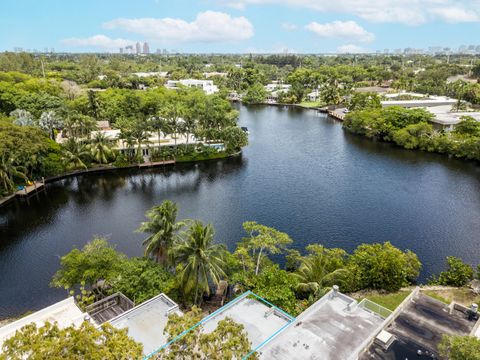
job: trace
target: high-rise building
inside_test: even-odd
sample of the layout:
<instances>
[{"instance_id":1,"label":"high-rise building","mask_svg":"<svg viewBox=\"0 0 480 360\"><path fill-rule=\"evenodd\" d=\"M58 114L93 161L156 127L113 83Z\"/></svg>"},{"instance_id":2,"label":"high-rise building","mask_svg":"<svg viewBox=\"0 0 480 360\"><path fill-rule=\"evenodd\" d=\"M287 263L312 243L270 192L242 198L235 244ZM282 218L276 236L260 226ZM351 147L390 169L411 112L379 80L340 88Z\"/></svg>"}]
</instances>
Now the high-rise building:
<instances>
[{"instance_id":1,"label":"high-rise building","mask_svg":"<svg viewBox=\"0 0 480 360\"><path fill-rule=\"evenodd\" d=\"M139 54L141 53L141 45L138 41L136 44L136 53Z\"/></svg>"},{"instance_id":2,"label":"high-rise building","mask_svg":"<svg viewBox=\"0 0 480 360\"><path fill-rule=\"evenodd\" d=\"M143 54L149 54L150 52L149 44L146 42L144 42L143 47Z\"/></svg>"},{"instance_id":3,"label":"high-rise building","mask_svg":"<svg viewBox=\"0 0 480 360\"><path fill-rule=\"evenodd\" d=\"M123 54L124 52L124 48L120 48L119 50L120 54Z\"/></svg>"}]
</instances>

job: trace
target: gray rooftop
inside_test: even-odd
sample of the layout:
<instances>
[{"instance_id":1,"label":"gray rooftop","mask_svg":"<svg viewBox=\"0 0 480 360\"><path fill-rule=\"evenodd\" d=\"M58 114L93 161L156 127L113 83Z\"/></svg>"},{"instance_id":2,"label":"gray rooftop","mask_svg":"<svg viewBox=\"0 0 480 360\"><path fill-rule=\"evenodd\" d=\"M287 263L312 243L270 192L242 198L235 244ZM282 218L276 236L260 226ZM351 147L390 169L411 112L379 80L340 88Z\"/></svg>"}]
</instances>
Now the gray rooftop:
<instances>
[{"instance_id":1,"label":"gray rooftop","mask_svg":"<svg viewBox=\"0 0 480 360\"><path fill-rule=\"evenodd\" d=\"M380 330L384 322L383 318L359 305L351 298L339 293L330 292L319 300L303 313L282 332L259 350L260 359L276 359L281 360L306 359L331 360L356 358L357 355Z\"/></svg>"},{"instance_id":2,"label":"gray rooftop","mask_svg":"<svg viewBox=\"0 0 480 360\"><path fill-rule=\"evenodd\" d=\"M167 342L167 336L163 333L168 320L168 315L176 312L181 314L177 304L163 293L139 305L111 320L110 323L117 328L128 328L128 335L137 341L143 344L144 350L144 354L148 354L157 349Z\"/></svg>"},{"instance_id":3,"label":"gray rooftop","mask_svg":"<svg viewBox=\"0 0 480 360\"><path fill-rule=\"evenodd\" d=\"M382 359L386 360L400 358L398 359L413 358L431 358L432 354L436 357L437 347L443 334L447 334L468 335L475 325L475 321L469 321L463 312L456 310L451 310L448 305L444 304L437 300L425 295L419 293L410 300L390 325L385 330L394 335L396 339L390 347L386 350L376 343L372 344L361 358L362 360L371 359ZM418 350L422 351L422 356L417 355Z\"/></svg>"}]
</instances>

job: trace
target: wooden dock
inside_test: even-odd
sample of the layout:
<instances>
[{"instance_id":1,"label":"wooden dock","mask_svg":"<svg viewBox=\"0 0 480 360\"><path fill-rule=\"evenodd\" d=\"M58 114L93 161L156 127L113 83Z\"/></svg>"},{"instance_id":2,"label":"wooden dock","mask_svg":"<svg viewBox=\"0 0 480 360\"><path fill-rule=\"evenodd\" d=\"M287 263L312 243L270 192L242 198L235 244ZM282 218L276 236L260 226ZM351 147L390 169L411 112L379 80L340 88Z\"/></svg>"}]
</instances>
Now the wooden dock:
<instances>
[{"instance_id":1,"label":"wooden dock","mask_svg":"<svg viewBox=\"0 0 480 360\"><path fill-rule=\"evenodd\" d=\"M156 167L169 165L173 165L175 164L175 160L165 160L167 161L153 162L149 162L143 163L138 165L139 168L152 167Z\"/></svg>"},{"instance_id":2,"label":"wooden dock","mask_svg":"<svg viewBox=\"0 0 480 360\"><path fill-rule=\"evenodd\" d=\"M22 190L18 190L15 194L18 196L24 196L22 197L28 196L32 193L40 191L44 189L45 187L45 180L40 181L42 182L35 181L32 185L28 185L23 188Z\"/></svg>"}]
</instances>

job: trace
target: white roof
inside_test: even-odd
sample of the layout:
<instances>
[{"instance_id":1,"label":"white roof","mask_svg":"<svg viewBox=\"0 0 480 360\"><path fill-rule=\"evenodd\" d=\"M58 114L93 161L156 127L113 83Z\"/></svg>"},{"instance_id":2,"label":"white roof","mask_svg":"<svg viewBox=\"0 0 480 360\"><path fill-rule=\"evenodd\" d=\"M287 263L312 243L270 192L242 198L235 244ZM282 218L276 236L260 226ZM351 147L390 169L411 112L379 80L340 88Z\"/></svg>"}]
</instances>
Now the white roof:
<instances>
[{"instance_id":1,"label":"white roof","mask_svg":"<svg viewBox=\"0 0 480 360\"><path fill-rule=\"evenodd\" d=\"M73 297L68 298L36 312L4 326L0 328L0 348L4 341L14 335L17 330L19 330L27 324L34 323L39 327L43 326L47 322L53 323L56 322L60 328L65 328L72 325L78 326L86 319L88 315L80 310L76 304Z\"/></svg>"},{"instance_id":2,"label":"white roof","mask_svg":"<svg viewBox=\"0 0 480 360\"><path fill-rule=\"evenodd\" d=\"M356 304L355 300L339 293L335 296L331 292L324 296L296 318L290 325L259 350L260 359L269 360L319 360L356 359L358 354L383 326L384 319Z\"/></svg>"},{"instance_id":3,"label":"white roof","mask_svg":"<svg viewBox=\"0 0 480 360\"><path fill-rule=\"evenodd\" d=\"M163 293L131 309L109 321L115 328L128 328L128 335L138 342L142 343L144 348L144 354L148 354L158 349L167 342L167 336L163 333L167 323L169 314L175 313L182 314L177 304Z\"/></svg>"},{"instance_id":4,"label":"white roof","mask_svg":"<svg viewBox=\"0 0 480 360\"><path fill-rule=\"evenodd\" d=\"M207 319L202 323L203 331L209 333L213 331L217 328L218 322L228 317L238 323L243 325L245 330L252 345L252 349L256 348L283 327L291 322L291 318L277 310L256 299L245 296L241 296L222 308L213 316Z\"/></svg>"}]
</instances>

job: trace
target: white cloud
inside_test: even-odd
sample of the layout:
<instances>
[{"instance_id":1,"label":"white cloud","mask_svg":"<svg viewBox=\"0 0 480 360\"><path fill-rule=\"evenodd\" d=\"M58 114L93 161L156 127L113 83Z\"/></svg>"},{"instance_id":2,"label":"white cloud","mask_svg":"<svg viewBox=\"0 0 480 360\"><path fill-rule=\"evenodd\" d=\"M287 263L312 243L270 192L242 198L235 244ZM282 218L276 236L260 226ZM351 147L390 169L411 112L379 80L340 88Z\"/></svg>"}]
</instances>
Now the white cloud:
<instances>
[{"instance_id":1,"label":"white cloud","mask_svg":"<svg viewBox=\"0 0 480 360\"><path fill-rule=\"evenodd\" d=\"M471 22L475 22L480 20L479 12L472 11L468 11L462 8L458 7L448 7L446 8L435 8L430 10L430 12L440 19L446 22L452 23Z\"/></svg>"},{"instance_id":2,"label":"white cloud","mask_svg":"<svg viewBox=\"0 0 480 360\"><path fill-rule=\"evenodd\" d=\"M121 29L132 33L139 34L148 39L163 42L218 42L246 40L252 37L254 33L253 25L243 16L237 17L233 17L226 13L210 11L206 11L198 14L194 21L190 22L181 19L165 18L143 18L131 19L121 18L110 21L104 24L104 27L108 29Z\"/></svg>"},{"instance_id":3,"label":"white cloud","mask_svg":"<svg viewBox=\"0 0 480 360\"><path fill-rule=\"evenodd\" d=\"M120 38L112 39L107 36L103 35L96 35L86 38L71 38L63 39L62 43L68 46L77 47L95 47L107 50L110 49L116 49L130 45L134 44L136 42L129 40Z\"/></svg>"},{"instance_id":4,"label":"white cloud","mask_svg":"<svg viewBox=\"0 0 480 360\"><path fill-rule=\"evenodd\" d=\"M400 23L411 25L416 25L435 20L451 22L462 22L479 21L480 8L480 4L478 0L368 0L338 0L334 1L316 0L234 0L236 8L242 8L248 5L254 5L271 4L305 8L327 13L344 14L350 14L372 22L383 23L387 22ZM231 3L231 0L217 0L224 4Z\"/></svg>"},{"instance_id":5,"label":"white cloud","mask_svg":"<svg viewBox=\"0 0 480 360\"><path fill-rule=\"evenodd\" d=\"M304 27L311 32L322 38L337 39L341 39L362 42L372 42L375 38L374 34L367 31L362 27L353 21L334 21L334 22L322 24L316 22L312 22Z\"/></svg>"},{"instance_id":6,"label":"white cloud","mask_svg":"<svg viewBox=\"0 0 480 360\"><path fill-rule=\"evenodd\" d=\"M289 31L293 31L297 29L297 25L287 22L283 22L281 25L281 27L285 30Z\"/></svg>"},{"instance_id":7,"label":"white cloud","mask_svg":"<svg viewBox=\"0 0 480 360\"><path fill-rule=\"evenodd\" d=\"M346 54L350 54L365 53L366 51L365 49L356 45L350 44L346 44L348 45L344 45L337 47L337 52L339 53Z\"/></svg>"}]
</instances>

